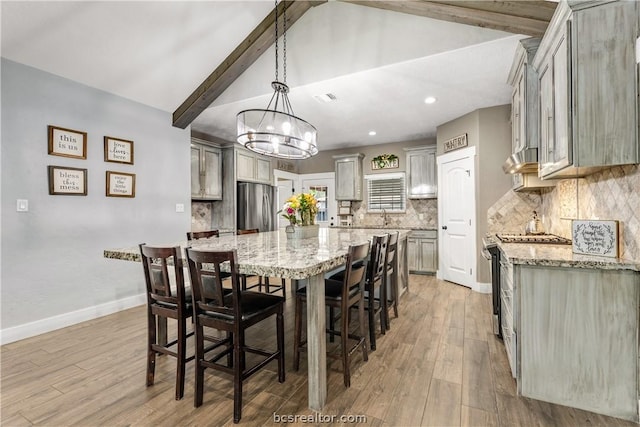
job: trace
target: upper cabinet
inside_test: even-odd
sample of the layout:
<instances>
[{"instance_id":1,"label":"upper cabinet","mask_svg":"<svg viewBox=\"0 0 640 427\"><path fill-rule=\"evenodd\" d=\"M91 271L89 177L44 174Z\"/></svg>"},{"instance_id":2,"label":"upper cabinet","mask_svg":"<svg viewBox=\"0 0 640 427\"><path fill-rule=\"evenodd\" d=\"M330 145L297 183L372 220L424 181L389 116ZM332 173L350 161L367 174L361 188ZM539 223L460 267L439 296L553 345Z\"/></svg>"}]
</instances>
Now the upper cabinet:
<instances>
[{"instance_id":1,"label":"upper cabinet","mask_svg":"<svg viewBox=\"0 0 640 427\"><path fill-rule=\"evenodd\" d=\"M599 1L579 2L560 2L533 60L538 76L540 88L540 128L539 175L543 178L558 178L586 176L607 166L639 163L638 144L638 69L635 47L639 32L640 4L634 1Z\"/></svg>"},{"instance_id":2,"label":"upper cabinet","mask_svg":"<svg viewBox=\"0 0 640 427\"><path fill-rule=\"evenodd\" d=\"M217 146L209 145L192 138L191 149L191 195L192 199L205 200L222 200L222 161L221 150Z\"/></svg>"},{"instance_id":3,"label":"upper cabinet","mask_svg":"<svg viewBox=\"0 0 640 427\"><path fill-rule=\"evenodd\" d=\"M508 83L512 86L512 111L511 115L512 131L512 152L517 153L527 148L538 148L539 116L538 112L539 106L539 93L538 76L531 63L540 43L540 39L533 38L519 40L514 59L508 79Z\"/></svg>"},{"instance_id":4,"label":"upper cabinet","mask_svg":"<svg viewBox=\"0 0 640 427\"><path fill-rule=\"evenodd\" d=\"M333 156L335 163L336 200L355 201L361 201L363 198L362 192L363 182L363 171L362 160L365 154L357 153L358 154L337 155Z\"/></svg>"},{"instance_id":5,"label":"upper cabinet","mask_svg":"<svg viewBox=\"0 0 640 427\"><path fill-rule=\"evenodd\" d=\"M407 182L407 197L410 199L424 199L437 197L437 181L436 158L436 146L424 146L420 147L405 148L406 154Z\"/></svg>"},{"instance_id":6,"label":"upper cabinet","mask_svg":"<svg viewBox=\"0 0 640 427\"><path fill-rule=\"evenodd\" d=\"M271 173L272 173L271 160L259 154L257 154L243 148L238 147L235 154L236 178L239 181L257 182L271 184L272 180Z\"/></svg>"}]
</instances>

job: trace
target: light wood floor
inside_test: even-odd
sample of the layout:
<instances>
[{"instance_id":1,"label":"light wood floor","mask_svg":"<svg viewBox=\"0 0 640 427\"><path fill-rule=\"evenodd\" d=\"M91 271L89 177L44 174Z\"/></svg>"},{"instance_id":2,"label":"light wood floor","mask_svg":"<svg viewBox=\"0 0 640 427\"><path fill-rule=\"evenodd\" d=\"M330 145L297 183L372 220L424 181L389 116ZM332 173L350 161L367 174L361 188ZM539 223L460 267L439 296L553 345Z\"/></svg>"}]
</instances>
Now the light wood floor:
<instances>
[{"instance_id":1,"label":"light wood floor","mask_svg":"<svg viewBox=\"0 0 640 427\"><path fill-rule=\"evenodd\" d=\"M431 277L411 275L411 292L401 297L400 318L392 319L391 331L377 340L378 350L371 353L366 364L358 354L353 363L352 387L343 387L340 361L331 362L328 374L328 404L323 412L324 416L365 415L368 426L385 426L638 426L630 422L516 396L515 382L511 377L503 344L490 331L491 297ZM146 331L145 308L139 307L1 347L1 426L41 425L46 426L130 426L209 426L232 425L232 382L225 374L207 372L203 407L193 408L193 362L188 365L184 400L174 401L175 358L159 357L154 387L145 387L145 353ZM293 298L288 298L286 316L287 376L285 384L277 383L275 362L245 382L242 425L274 425L274 415L312 415L307 408L306 362L304 358L299 372L292 372ZM246 340L261 345L273 339L275 329L269 321L269 326L252 332ZM348 425L335 422L315 425Z\"/></svg>"}]
</instances>

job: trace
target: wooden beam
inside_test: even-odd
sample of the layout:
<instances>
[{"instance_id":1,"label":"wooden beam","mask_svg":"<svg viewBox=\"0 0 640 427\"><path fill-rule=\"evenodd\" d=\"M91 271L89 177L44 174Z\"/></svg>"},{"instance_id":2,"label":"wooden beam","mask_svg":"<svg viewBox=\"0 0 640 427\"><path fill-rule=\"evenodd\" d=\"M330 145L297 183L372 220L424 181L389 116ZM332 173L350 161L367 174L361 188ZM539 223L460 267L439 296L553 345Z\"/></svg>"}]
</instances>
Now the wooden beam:
<instances>
[{"instance_id":1,"label":"wooden beam","mask_svg":"<svg viewBox=\"0 0 640 427\"><path fill-rule=\"evenodd\" d=\"M258 59L266 49L275 42L275 17L272 10L253 30L243 41L198 87L173 113L173 126L184 129L222 93L252 64ZM292 25L308 10L312 7L326 2L328 0L312 1L297 1L281 1L277 7L277 14L280 19L286 7L287 23L288 28Z\"/></svg>"},{"instance_id":2,"label":"wooden beam","mask_svg":"<svg viewBox=\"0 0 640 427\"><path fill-rule=\"evenodd\" d=\"M557 4L553 2L540 0L536 1L431 1L420 0L410 1L376 0L372 1L350 0L342 0L350 3L404 13L464 24L494 29L517 34L523 34L542 38Z\"/></svg>"}]
</instances>

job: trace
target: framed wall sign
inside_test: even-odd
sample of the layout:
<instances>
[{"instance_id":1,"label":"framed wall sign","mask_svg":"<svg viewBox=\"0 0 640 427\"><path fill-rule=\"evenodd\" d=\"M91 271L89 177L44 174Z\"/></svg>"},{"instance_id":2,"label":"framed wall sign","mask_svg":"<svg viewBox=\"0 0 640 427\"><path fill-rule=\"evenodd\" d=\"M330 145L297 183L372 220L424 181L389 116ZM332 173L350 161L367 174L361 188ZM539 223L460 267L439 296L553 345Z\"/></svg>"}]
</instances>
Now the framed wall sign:
<instances>
[{"instance_id":1,"label":"framed wall sign","mask_svg":"<svg viewBox=\"0 0 640 427\"><path fill-rule=\"evenodd\" d=\"M104 139L104 161L109 162L132 164L134 163L134 145L133 141L126 140L105 136Z\"/></svg>"},{"instance_id":2,"label":"framed wall sign","mask_svg":"<svg viewBox=\"0 0 640 427\"><path fill-rule=\"evenodd\" d=\"M460 135L450 139L444 142L444 152L447 152L463 148L468 146L467 133Z\"/></svg>"},{"instance_id":3,"label":"framed wall sign","mask_svg":"<svg viewBox=\"0 0 640 427\"><path fill-rule=\"evenodd\" d=\"M618 221L612 220L572 220L572 248L574 253L610 257L618 257L619 253L619 244L618 240L619 234L619 225Z\"/></svg>"},{"instance_id":4,"label":"framed wall sign","mask_svg":"<svg viewBox=\"0 0 640 427\"><path fill-rule=\"evenodd\" d=\"M87 169L83 169L48 165L49 195L74 195L87 196Z\"/></svg>"},{"instance_id":5,"label":"framed wall sign","mask_svg":"<svg viewBox=\"0 0 640 427\"><path fill-rule=\"evenodd\" d=\"M87 137L87 133L85 132L48 125L48 154L73 158L86 159Z\"/></svg>"},{"instance_id":6,"label":"framed wall sign","mask_svg":"<svg viewBox=\"0 0 640 427\"><path fill-rule=\"evenodd\" d=\"M111 197L127 197L131 198L135 197L135 174L126 173L110 171L106 171L106 196Z\"/></svg>"}]
</instances>

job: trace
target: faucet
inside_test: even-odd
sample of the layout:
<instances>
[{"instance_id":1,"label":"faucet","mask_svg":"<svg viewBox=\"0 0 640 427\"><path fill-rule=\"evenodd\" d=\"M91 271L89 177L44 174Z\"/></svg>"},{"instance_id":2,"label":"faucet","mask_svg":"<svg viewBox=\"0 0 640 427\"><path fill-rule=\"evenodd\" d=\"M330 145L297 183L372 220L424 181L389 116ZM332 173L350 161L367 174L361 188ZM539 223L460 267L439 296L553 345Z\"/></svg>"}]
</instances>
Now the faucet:
<instances>
[{"instance_id":1,"label":"faucet","mask_svg":"<svg viewBox=\"0 0 640 427\"><path fill-rule=\"evenodd\" d=\"M382 212L381 217L383 220L383 226L387 226L388 224L388 218L387 213L385 209L382 209Z\"/></svg>"}]
</instances>

